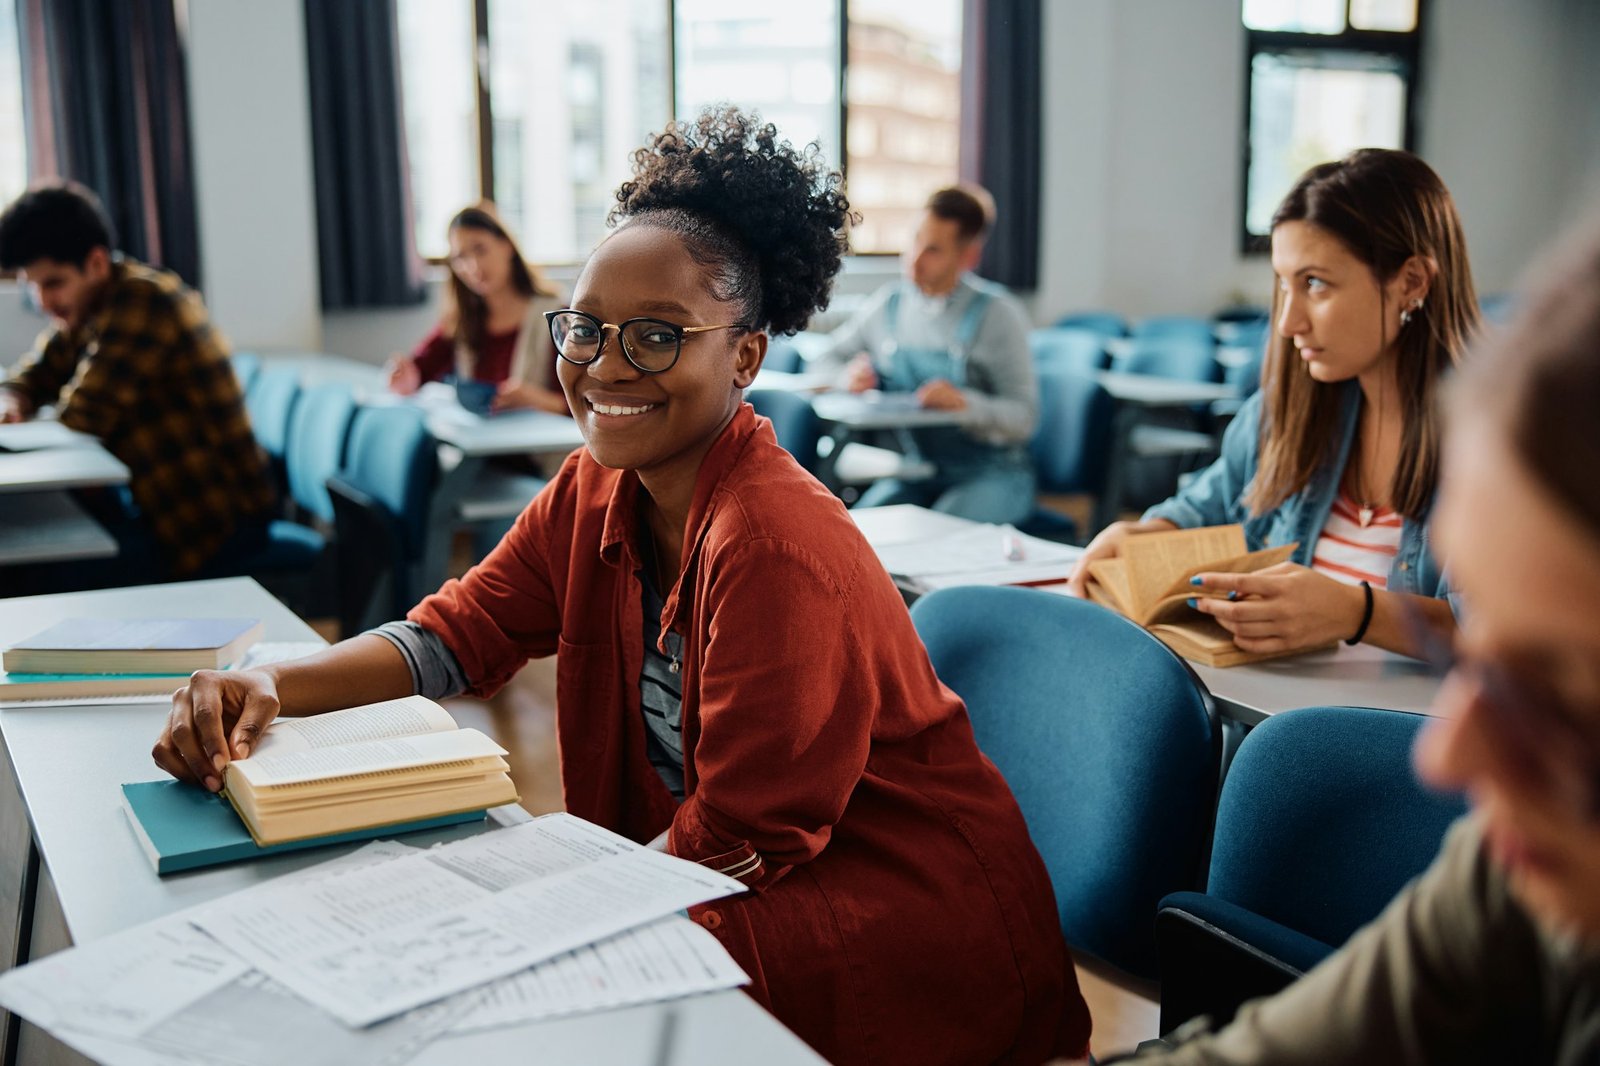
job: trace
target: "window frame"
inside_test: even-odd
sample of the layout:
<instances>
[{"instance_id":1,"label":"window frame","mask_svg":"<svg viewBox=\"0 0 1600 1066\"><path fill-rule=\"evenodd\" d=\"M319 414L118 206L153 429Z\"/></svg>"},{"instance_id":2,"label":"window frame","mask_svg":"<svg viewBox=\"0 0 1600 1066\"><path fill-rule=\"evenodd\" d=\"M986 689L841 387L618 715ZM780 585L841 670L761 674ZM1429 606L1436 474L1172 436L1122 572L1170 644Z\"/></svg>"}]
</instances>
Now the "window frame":
<instances>
[{"instance_id":1,"label":"window frame","mask_svg":"<svg viewBox=\"0 0 1600 1066\"><path fill-rule=\"evenodd\" d=\"M495 168L494 164L493 109L489 66L492 53L489 26L489 0L471 0L473 9L472 34L474 51L472 68L475 85L478 195L485 200L494 200ZM839 51L835 82L839 122L839 170L847 183L849 170L848 103L849 32L851 0L838 0L838 33ZM677 45L675 0L660 0L666 14L666 32L668 95L672 112L661 120L670 121L678 112ZM893 259L901 254L896 251L852 251L850 256L863 259ZM426 256L424 261L434 266L446 266L449 258L445 256ZM569 266L574 262L562 260L540 265Z\"/></svg>"},{"instance_id":2,"label":"window frame","mask_svg":"<svg viewBox=\"0 0 1600 1066\"><path fill-rule=\"evenodd\" d=\"M1246 37L1243 70L1243 98L1237 207L1239 250L1243 255L1264 255L1270 251L1270 235L1257 235L1249 231L1250 175L1253 158L1252 123L1254 64L1257 55L1314 52L1344 52L1382 55L1394 59L1401 68L1404 82L1402 132L1402 148L1415 152L1418 138L1418 104L1421 99L1423 43L1429 0L1416 0L1416 22L1410 31L1385 31L1354 29L1349 21L1353 0L1344 0L1344 30L1333 34L1296 31L1253 29L1243 22L1243 1L1239 5L1239 18Z\"/></svg>"}]
</instances>

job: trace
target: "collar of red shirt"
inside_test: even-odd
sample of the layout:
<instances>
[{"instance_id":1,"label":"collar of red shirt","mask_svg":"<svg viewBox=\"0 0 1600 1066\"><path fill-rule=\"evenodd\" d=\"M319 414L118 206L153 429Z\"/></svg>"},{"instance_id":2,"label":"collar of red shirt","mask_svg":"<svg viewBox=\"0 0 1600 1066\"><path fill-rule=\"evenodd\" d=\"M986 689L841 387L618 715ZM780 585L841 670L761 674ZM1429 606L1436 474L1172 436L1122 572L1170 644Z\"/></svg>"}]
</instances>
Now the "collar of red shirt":
<instances>
[{"instance_id":1,"label":"collar of red shirt","mask_svg":"<svg viewBox=\"0 0 1600 1066\"><path fill-rule=\"evenodd\" d=\"M757 417L751 404L742 403L705 456L697 478L695 492L688 516L680 578L666 596L663 629L669 628L676 619L684 580L697 562L710 519L712 501L735 466L757 428ZM607 508L599 554L605 564L637 570L643 557L637 541L639 481L635 471L622 471L617 478Z\"/></svg>"}]
</instances>

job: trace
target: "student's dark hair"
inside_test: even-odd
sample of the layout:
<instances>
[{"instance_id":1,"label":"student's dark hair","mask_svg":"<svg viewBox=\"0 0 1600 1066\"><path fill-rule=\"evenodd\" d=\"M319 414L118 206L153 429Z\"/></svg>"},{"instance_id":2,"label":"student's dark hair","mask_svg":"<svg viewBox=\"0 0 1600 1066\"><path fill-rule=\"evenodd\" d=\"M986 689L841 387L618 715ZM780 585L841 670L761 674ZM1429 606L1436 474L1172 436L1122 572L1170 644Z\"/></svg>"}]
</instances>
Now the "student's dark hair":
<instances>
[{"instance_id":1,"label":"student's dark hair","mask_svg":"<svg viewBox=\"0 0 1600 1066\"><path fill-rule=\"evenodd\" d=\"M936 217L956 223L959 238L963 243L985 235L993 224L996 214L993 198L987 191L976 185L960 184L939 189L930 196L925 206L926 210Z\"/></svg>"},{"instance_id":2,"label":"student's dark hair","mask_svg":"<svg viewBox=\"0 0 1600 1066\"><path fill-rule=\"evenodd\" d=\"M0 214L0 269L16 271L45 258L81 268L94 248L114 249L114 237L112 225L99 200L91 190L75 182L61 181L35 186L24 193Z\"/></svg>"},{"instance_id":3,"label":"student's dark hair","mask_svg":"<svg viewBox=\"0 0 1600 1066\"><path fill-rule=\"evenodd\" d=\"M845 227L852 217L837 173L828 171L815 144L799 150L779 138L775 127L732 107L706 110L693 122L673 123L633 154L634 178L620 186L607 223L661 226L681 238L693 260L707 268L711 294L741 307L739 324L748 329L790 334L804 328L812 313L825 307L847 246Z\"/></svg>"},{"instance_id":4,"label":"student's dark hair","mask_svg":"<svg viewBox=\"0 0 1600 1066\"><path fill-rule=\"evenodd\" d=\"M1600 213L1598 209L1585 226L1540 262L1505 329L1490 332L1462 374L1453 402L1493 415L1505 429L1513 451L1540 484L1593 535L1600 538L1600 430L1595 413L1600 410Z\"/></svg>"},{"instance_id":5,"label":"student's dark hair","mask_svg":"<svg viewBox=\"0 0 1600 1066\"><path fill-rule=\"evenodd\" d=\"M461 341L469 360L475 362L481 356L487 333L488 310L486 300L467 287L451 268L445 289L441 317L441 329L444 334ZM556 291L537 266L525 260L517 242L500 220L491 202L483 201L462 209L451 220L448 230L469 229L485 232L508 243L511 250L511 277L513 286L525 297L556 296Z\"/></svg>"},{"instance_id":6,"label":"student's dark hair","mask_svg":"<svg viewBox=\"0 0 1600 1066\"><path fill-rule=\"evenodd\" d=\"M1463 230L1452 197L1438 175L1418 156L1395 149L1358 149L1342 159L1312 167L1296 183L1273 214L1272 228L1295 220L1310 223L1332 235L1384 285L1414 256L1430 261L1437 267L1425 300L1397 336L1396 376L1403 423L1402 450L1389 493L1393 509L1416 521L1425 517L1437 488L1441 431L1437 390L1478 329L1479 313ZM1341 388L1313 380L1290 339L1274 332L1262 367L1263 408L1258 469L1247 494L1247 503L1256 514L1270 510L1303 489L1336 448ZM1283 291L1274 289L1273 323L1281 316Z\"/></svg>"}]
</instances>

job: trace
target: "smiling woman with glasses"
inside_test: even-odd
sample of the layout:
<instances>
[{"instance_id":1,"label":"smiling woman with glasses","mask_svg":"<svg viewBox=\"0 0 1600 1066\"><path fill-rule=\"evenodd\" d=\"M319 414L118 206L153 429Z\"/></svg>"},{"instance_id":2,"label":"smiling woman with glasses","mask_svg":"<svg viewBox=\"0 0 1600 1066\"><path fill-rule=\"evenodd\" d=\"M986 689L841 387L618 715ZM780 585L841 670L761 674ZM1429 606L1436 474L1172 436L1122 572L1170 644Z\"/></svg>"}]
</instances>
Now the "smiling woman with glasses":
<instances>
[{"instance_id":1,"label":"smiling woman with glasses","mask_svg":"<svg viewBox=\"0 0 1600 1066\"><path fill-rule=\"evenodd\" d=\"M1600 246L1599 216L1587 234L1549 262L1510 329L1470 360L1452 392L1434 542L1466 604L1454 647L1432 649L1453 664L1416 751L1417 768L1431 785L1468 794L1473 813L1452 831L1433 866L1344 948L1283 993L1247 1006L1227 1028L1151 1058L1161 1063L1210 1064L1589 1064L1600 1062L1600 609Z\"/></svg>"},{"instance_id":2,"label":"smiling woman with glasses","mask_svg":"<svg viewBox=\"0 0 1600 1066\"><path fill-rule=\"evenodd\" d=\"M216 785L219 767L278 713L309 714L411 693L491 695L533 656L557 656L556 732L567 811L740 880L747 893L690 910L752 977L749 992L832 1063L1029 1064L1086 1050L1090 1023L1062 937L1050 881L1007 784L978 750L963 702L937 679L899 593L841 503L790 457L743 397L763 362L770 332L794 334L827 300L844 251L848 206L814 149L797 151L752 117L725 110L667 129L634 155L636 175L618 191L612 231L581 270L568 307L548 316L561 386L586 440L481 564L389 625L305 660L254 671L199 674L179 696L155 757L176 776Z\"/></svg>"}]
</instances>

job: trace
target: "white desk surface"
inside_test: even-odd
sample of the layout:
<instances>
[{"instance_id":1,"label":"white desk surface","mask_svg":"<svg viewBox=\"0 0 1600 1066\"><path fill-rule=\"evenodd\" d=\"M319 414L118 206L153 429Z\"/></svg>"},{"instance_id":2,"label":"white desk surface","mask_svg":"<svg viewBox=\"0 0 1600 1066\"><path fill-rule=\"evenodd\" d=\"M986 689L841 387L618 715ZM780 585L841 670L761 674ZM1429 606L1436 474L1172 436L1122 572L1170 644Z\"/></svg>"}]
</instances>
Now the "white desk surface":
<instances>
[{"instance_id":1,"label":"white desk surface","mask_svg":"<svg viewBox=\"0 0 1600 1066\"><path fill-rule=\"evenodd\" d=\"M0 493L10 493L126 484L130 476L128 468L91 437L71 446L47 448L22 452L0 453Z\"/></svg>"},{"instance_id":2,"label":"white desk surface","mask_svg":"<svg viewBox=\"0 0 1600 1066\"><path fill-rule=\"evenodd\" d=\"M1427 713L1441 682L1441 674L1425 663L1365 645L1350 647L1340 645L1338 649L1252 664L1221 668L1190 664L1229 717L1254 725L1269 715L1292 708L1323 705L1349 705ZM850 511L871 544L898 544L945 535L974 524L968 520L912 505L893 506ZM1061 593L1065 585L1043 587L1045 591Z\"/></svg>"},{"instance_id":3,"label":"white desk surface","mask_svg":"<svg viewBox=\"0 0 1600 1066\"><path fill-rule=\"evenodd\" d=\"M0 511L0 565L110 557L118 553L118 545L114 538L63 490L10 494Z\"/></svg>"},{"instance_id":4,"label":"white desk surface","mask_svg":"<svg viewBox=\"0 0 1600 1066\"><path fill-rule=\"evenodd\" d=\"M90 940L330 858L349 848L325 848L158 878L133 836L120 807L120 783L162 777L148 754L167 711L162 705L131 705L0 709L0 728L32 821L35 841L53 880L67 926L76 941ZM0 600L0 647L69 616L93 614L115 618L203 612L263 618L266 641L317 640L311 630L249 578ZM540 1062L621 1066L652 1061L662 1008L650 1006L507 1028L438 1041L414 1061L426 1064L525 1062L536 1047ZM822 1060L739 991L681 1001L674 1064L743 1064L757 1060L782 1066L814 1066ZM407 843L421 846L485 830L480 824L407 836Z\"/></svg>"},{"instance_id":5,"label":"white desk surface","mask_svg":"<svg viewBox=\"0 0 1600 1066\"><path fill-rule=\"evenodd\" d=\"M482 417L454 405L429 409L427 419L428 429L440 441L455 447L468 457L522 454L566 454L584 445L584 439L576 421L569 417L540 411L520 410Z\"/></svg>"},{"instance_id":6,"label":"white desk surface","mask_svg":"<svg viewBox=\"0 0 1600 1066\"><path fill-rule=\"evenodd\" d=\"M280 351L261 353L263 370L287 367L299 371L302 388L331 383L347 384L358 393L386 392L386 376L382 365L328 353Z\"/></svg>"},{"instance_id":7,"label":"white desk surface","mask_svg":"<svg viewBox=\"0 0 1600 1066\"><path fill-rule=\"evenodd\" d=\"M903 544L961 532L974 524L970 520L910 504L898 504L886 506L852 509L848 512L873 547Z\"/></svg>"},{"instance_id":8,"label":"white desk surface","mask_svg":"<svg viewBox=\"0 0 1600 1066\"><path fill-rule=\"evenodd\" d=\"M783 391L801 393L820 393L830 388L838 375L814 372L792 372L761 369L747 391Z\"/></svg>"},{"instance_id":9,"label":"white desk surface","mask_svg":"<svg viewBox=\"0 0 1600 1066\"><path fill-rule=\"evenodd\" d=\"M914 395L909 393L885 393L870 391L865 393L830 392L813 397L812 405L819 418L855 430L914 428L958 425L965 420L965 412L926 409L917 405Z\"/></svg>"},{"instance_id":10,"label":"white desk surface","mask_svg":"<svg viewBox=\"0 0 1600 1066\"><path fill-rule=\"evenodd\" d=\"M1233 385L1192 381L1110 371L1099 371L1093 376L1119 402L1145 407L1184 406L1238 397L1238 390Z\"/></svg>"}]
</instances>

